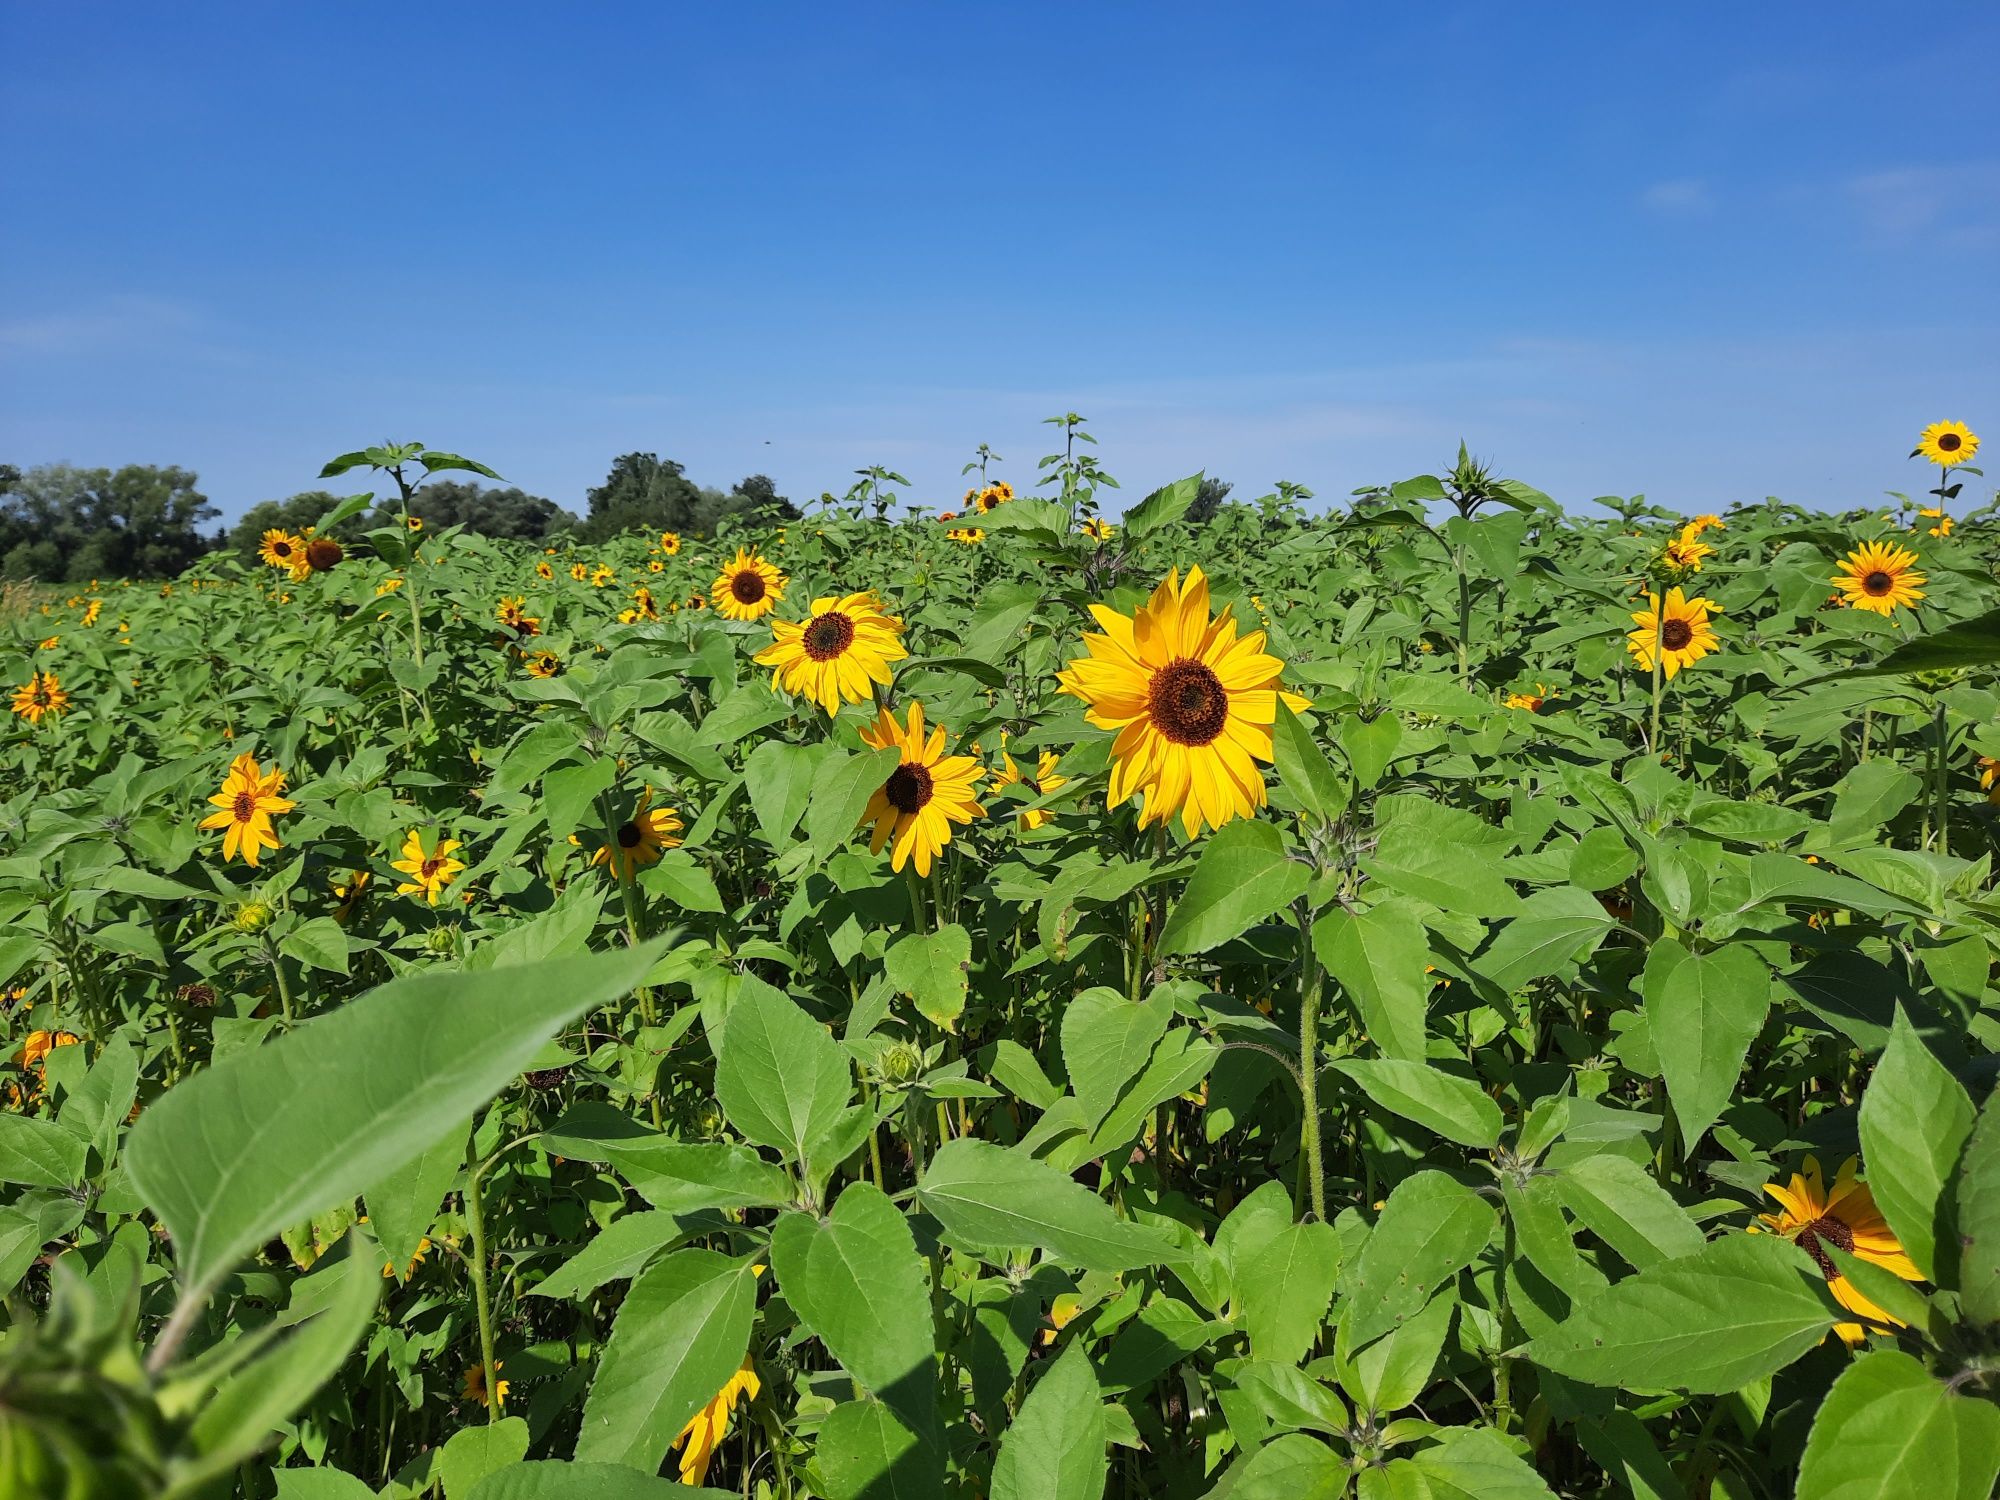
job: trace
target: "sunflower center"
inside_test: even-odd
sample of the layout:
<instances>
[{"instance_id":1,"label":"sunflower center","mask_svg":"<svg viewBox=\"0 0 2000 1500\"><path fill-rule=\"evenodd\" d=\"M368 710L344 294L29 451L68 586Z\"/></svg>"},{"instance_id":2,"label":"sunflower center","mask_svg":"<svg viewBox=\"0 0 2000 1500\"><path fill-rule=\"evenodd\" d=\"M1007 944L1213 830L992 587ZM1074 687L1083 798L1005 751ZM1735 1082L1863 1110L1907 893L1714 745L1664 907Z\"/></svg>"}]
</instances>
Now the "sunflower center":
<instances>
[{"instance_id":1,"label":"sunflower center","mask_svg":"<svg viewBox=\"0 0 2000 1500\"><path fill-rule=\"evenodd\" d=\"M934 793L933 779L928 768L917 764L901 764L893 771L883 787L888 801L902 814L914 814L928 804Z\"/></svg>"},{"instance_id":2,"label":"sunflower center","mask_svg":"<svg viewBox=\"0 0 2000 1500\"><path fill-rule=\"evenodd\" d=\"M745 569L736 573L730 582L730 591L735 600L742 605L754 605L765 598L767 591L766 582L756 570Z\"/></svg>"},{"instance_id":3,"label":"sunflower center","mask_svg":"<svg viewBox=\"0 0 2000 1500\"><path fill-rule=\"evenodd\" d=\"M280 540L274 544L273 550L279 557L289 557L294 549L289 542Z\"/></svg>"},{"instance_id":4,"label":"sunflower center","mask_svg":"<svg viewBox=\"0 0 2000 1500\"><path fill-rule=\"evenodd\" d=\"M441 858L434 856L423 860L420 869L420 878L430 880L436 877L442 862Z\"/></svg>"},{"instance_id":5,"label":"sunflower center","mask_svg":"<svg viewBox=\"0 0 2000 1500\"><path fill-rule=\"evenodd\" d=\"M1840 1273L1822 1246L1822 1241L1830 1243L1846 1253L1852 1254L1854 1246L1854 1235L1850 1226L1828 1213L1812 1221L1796 1237L1796 1243L1810 1254L1828 1281L1834 1280Z\"/></svg>"},{"instance_id":6,"label":"sunflower center","mask_svg":"<svg viewBox=\"0 0 2000 1500\"><path fill-rule=\"evenodd\" d=\"M1661 628L1661 641L1664 648L1670 651L1681 651L1688 647L1693 637L1693 629L1687 621L1680 619L1671 619L1664 622Z\"/></svg>"},{"instance_id":7,"label":"sunflower center","mask_svg":"<svg viewBox=\"0 0 2000 1500\"><path fill-rule=\"evenodd\" d=\"M256 795L250 791L241 791L235 795L231 810L234 821L246 824L251 821L256 812Z\"/></svg>"},{"instance_id":8,"label":"sunflower center","mask_svg":"<svg viewBox=\"0 0 2000 1500\"><path fill-rule=\"evenodd\" d=\"M853 642L855 635L854 624L848 616L837 611L831 611L814 617L802 632L802 645L808 657L815 661L827 661L840 656Z\"/></svg>"},{"instance_id":9,"label":"sunflower center","mask_svg":"<svg viewBox=\"0 0 2000 1500\"><path fill-rule=\"evenodd\" d=\"M621 847L629 850L636 847L642 842L643 834L636 822L626 821L616 830L616 839Z\"/></svg>"},{"instance_id":10,"label":"sunflower center","mask_svg":"<svg viewBox=\"0 0 2000 1500\"><path fill-rule=\"evenodd\" d=\"M1866 575L1863 581L1864 591L1873 597L1881 597L1891 592L1895 581L1887 571L1877 570Z\"/></svg>"},{"instance_id":11,"label":"sunflower center","mask_svg":"<svg viewBox=\"0 0 2000 1500\"><path fill-rule=\"evenodd\" d=\"M1024 777L1022 781L1022 785L1038 796L1043 794L1043 789L1038 780Z\"/></svg>"},{"instance_id":12,"label":"sunflower center","mask_svg":"<svg viewBox=\"0 0 2000 1500\"><path fill-rule=\"evenodd\" d=\"M1154 723L1171 742L1189 747L1211 744L1222 732L1228 720L1229 702L1223 683L1210 667L1193 659L1179 657L1154 674L1147 703Z\"/></svg>"},{"instance_id":13,"label":"sunflower center","mask_svg":"<svg viewBox=\"0 0 2000 1500\"><path fill-rule=\"evenodd\" d=\"M1960 449L1962 445L1962 440L1956 433L1947 433L1939 436L1936 441L1936 445L1941 451L1954 452Z\"/></svg>"}]
</instances>

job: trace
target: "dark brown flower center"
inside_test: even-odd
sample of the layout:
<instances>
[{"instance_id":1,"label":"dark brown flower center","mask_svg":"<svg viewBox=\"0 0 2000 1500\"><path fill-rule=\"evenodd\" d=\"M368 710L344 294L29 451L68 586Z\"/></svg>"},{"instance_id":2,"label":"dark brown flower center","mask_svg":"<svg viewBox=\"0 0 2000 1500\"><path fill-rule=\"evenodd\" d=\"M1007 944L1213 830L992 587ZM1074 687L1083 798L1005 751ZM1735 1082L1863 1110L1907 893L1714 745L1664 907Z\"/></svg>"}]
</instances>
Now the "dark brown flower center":
<instances>
[{"instance_id":1,"label":"dark brown flower center","mask_svg":"<svg viewBox=\"0 0 2000 1500\"><path fill-rule=\"evenodd\" d=\"M442 863L441 856L432 856L423 860L420 869L420 877L425 880L430 880L435 878Z\"/></svg>"},{"instance_id":2,"label":"dark brown flower center","mask_svg":"<svg viewBox=\"0 0 2000 1500\"><path fill-rule=\"evenodd\" d=\"M1227 693L1217 674L1203 662L1179 657L1155 673L1149 692L1148 710L1156 726L1173 743L1189 746L1208 745L1221 734L1228 720L1229 702Z\"/></svg>"},{"instance_id":3,"label":"dark brown flower center","mask_svg":"<svg viewBox=\"0 0 2000 1500\"><path fill-rule=\"evenodd\" d=\"M1946 433L1939 436L1937 440L1937 446L1941 451L1954 452L1960 449L1962 445L1962 439L1956 433Z\"/></svg>"},{"instance_id":4,"label":"dark brown flower center","mask_svg":"<svg viewBox=\"0 0 2000 1500\"><path fill-rule=\"evenodd\" d=\"M802 646L809 658L815 661L827 661L839 656L849 648L855 637L854 624L848 616L837 611L831 611L814 617L802 632Z\"/></svg>"},{"instance_id":5,"label":"dark brown flower center","mask_svg":"<svg viewBox=\"0 0 2000 1500\"><path fill-rule=\"evenodd\" d=\"M235 795L231 810L234 821L246 824L251 821L256 812L256 795L250 791L241 791Z\"/></svg>"},{"instance_id":6,"label":"dark brown flower center","mask_svg":"<svg viewBox=\"0 0 2000 1500\"><path fill-rule=\"evenodd\" d=\"M1840 1273L1822 1246L1822 1241L1830 1243L1846 1253L1852 1254L1854 1247L1854 1235L1851 1227L1830 1213L1814 1220L1797 1234L1796 1243L1810 1254L1828 1281L1834 1280Z\"/></svg>"},{"instance_id":7,"label":"dark brown flower center","mask_svg":"<svg viewBox=\"0 0 2000 1500\"><path fill-rule=\"evenodd\" d=\"M317 538L306 545L306 561L316 571L328 571L342 561L344 553L338 542L325 538Z\"/></svg>"},{"instance_id":8,"label":"dark brown flower center","mask_svg":"<svg viewBox=\"0 0 2000 1500\"><path fill-rule=\"evenodd\" d=\"M282 558L289 558L293 551L291 543L285 540L279 540L273 544L273 550L276 555Z\"/></svg>"},{"instance_id":9,"label":"dark brown flower center","mask_svg":"<svg viewBox=\"0 0 2000 1500\"><path fill-rule=\"evenodd\" d=\"M926 766L914 764L902 764L891 773L884 787L886 798L901 814L913 814L921 810L932 798L934 790L932 775Z\"/></svg>"},{"instance_id":10,"label":"dark brown flower center","mask_svg":"<svg viewBox=\"0 0 2000 1500\"><path fill-rule=\"evenodd\" d=\"M629 850L636 847L642 842L643 833L635 821L627 821L616 830L616 839L621 847Z\"/></svg>"},{"instance_id":11,"label":"dark brown flower center","mask_svg":"<svg viewBox=\"0 0 2000 1500\"><path fill-rule=\"evenodd\" d=\"M1880 569L1867 574L1863 581L1864 591L1874 597L1881 597L1891 592L1895 582L1890 574Z\"/></svg>"},{"instance_id":12,"label":"dark brown flower center","mask_svg":"<svg viewBox=\"0 0 2000 1500\"><path fill-rule=\"evenodd\" d=\"M1670 619L1663 623L1661 630L1661 642L1665 649L1672 651L1679 651L1687 648L1693 637L1693 629L1687 621L1680 619Z\"/></svg>"},{"instance_id":13,"label":"dark brown flower center","mask_svg":"<svg viewBox=\"0 0 2000 1500\"><path fill-rule=\"evenodd\" d=\"M734 575L730 584L730 591L734 599L741 605L753 605L764 599L768 591L763 576L753 569L742 569Z\"/></svg>"}]
</instances>

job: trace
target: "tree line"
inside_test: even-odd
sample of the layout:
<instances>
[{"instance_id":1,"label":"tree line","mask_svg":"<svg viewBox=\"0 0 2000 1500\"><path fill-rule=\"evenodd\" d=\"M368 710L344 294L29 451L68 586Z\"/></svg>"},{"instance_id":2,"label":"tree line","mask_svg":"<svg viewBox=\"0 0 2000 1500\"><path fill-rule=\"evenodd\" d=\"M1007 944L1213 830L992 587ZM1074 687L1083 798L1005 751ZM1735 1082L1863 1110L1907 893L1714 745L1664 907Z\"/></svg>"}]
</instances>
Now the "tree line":
<instances>
[{"instance_id":1,"label":"tree line","mask_svg":"<svg viewBox=\"0 0 2000 1500\"><path fill-rule=\"evenodd\" d=\"M342 498L319 489L254 504L233 526L204 530L222 513L198 487L197 474L175 466L129 465L117 469L51 464L26 469L0 463L0 578L64 583L106 578L162 578L177 575L206 554L222 552L252 563L265 530L302 531ZM730 516L769 522L798 519L800 512L765 475L752 474L726 490L695 484L678 461L633 451L615 459L604 482L587 490L580 514L516 487L438 479L420 489L411 509L432 530L458 526L492 537L538 542L564 537L583 543L600 542L632 528L705 535ZM341 535L357 534L386 523L397 514L384 505L337 528Z\"/></svg>"}]
</instances>

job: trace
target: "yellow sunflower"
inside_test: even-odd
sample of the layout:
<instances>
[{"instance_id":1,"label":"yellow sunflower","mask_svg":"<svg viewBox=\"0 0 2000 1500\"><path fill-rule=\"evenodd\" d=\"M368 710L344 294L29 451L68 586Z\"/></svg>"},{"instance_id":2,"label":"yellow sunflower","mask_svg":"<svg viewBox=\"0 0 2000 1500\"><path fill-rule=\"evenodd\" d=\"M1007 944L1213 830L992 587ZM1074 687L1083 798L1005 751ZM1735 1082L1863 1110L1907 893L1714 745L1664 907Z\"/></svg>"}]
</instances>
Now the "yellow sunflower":
<instances>
[{"instance_id":1,"label":"yellow sunflower","mask_svg":"<svg viewBox=\"0 0 2000 1500\"><path fill-rule=\"evenodd\" d=\"M1180 814L1188 837L1254 812L1267 801L1260 763L1272 761L1272 727L1280 694L1296 710L1310 706L1307 699L1279 688L1284 662L1265 653L1265 633L1259 630L1239 638L1232 613L1211 618L1207 580L1198 566L1182 580L1174 569L1131 618L1097 603L1090 610L1104 632L1083 637L1089 655L1073 660L1058 678L1062 691L1085 701L1090 724L1116 730L1107 805L1114 809L1143 792L1140 827Z\"/></svg>"},{"instance_id":2,"label":"yellow sunflower","mask_svg":"<svg viewBox=\"0 0 2000 1500\"><path fill-rule=\"evenodd\" d=\"M1080 534L1099 542L1109 541L1115 534L1117 529L1115 525L1099 518L1087 518L1078 524Z\"/></svg>"},{"instance_id":3,"label":"yellow sunflower","mask_svg":"<svg viewBox=\"0 0 2000 1500\"><path fill-rule=\"evenodd\" d=\"M1987 792L1989 802L2000 805L2000 786L1996 786L1996 776L2000 774L2000 759L1981 756L1977 761L1980 787Z\"/></svg>"},{"instance_id":4,"label":"yellow sunflower","mask_svg":"<svg viewBox=\"0 0 2000 1500\"><path fill-rule=\"evenodd\" d=\"M1648 608L1630 614L1636 628L1628 634L1627 648L1640 670L1651 673L1657 650L1665 677L1670 680L1682 669L1719 647L1709 616L1714 602L1706 598L1685 599L1679 587L1668 590L1663 610L1657 594L1647 594Z\"/></svg>"},{"instance_id":5,"label":"yellow sunflower","mask_svg":"<svg viewBox=\"0 0 2000 1500\"><path fill-rule=\"evenodd\" d=\"M561 670L561 660L554 652L547 650L540 650L526 654L523 658L523 664L527 672L532 676L543 679L554 678Z\"/></svg>"},{"instance_id":6,"label":"yellow sunflower","mask_svg":"<svg viewBox=\"0 0 2000 1500\"><path fill-rule=\"evenodd\" d=\"M649 588L641 584L633 591L633 604L619 614L619 622L629 624L644 621L656 621L660 618L656 602Z\"/></svg>"},{"instance_id":7,"label":"yellow sunflower","mask_svg":"<svg viewBox=\"0 0 2000 1500\"><path fill-rule=\"evenodd\" d=\"M519 636L533 636L540 633L540 618L527 615L525 597L503 597L496 609L496 616L503 625Z\"/></svg>"},{"instance_id":8,"label":"yellow sunflower","mask_svg":"<svg viewBox=\"0 0 2000 1500\"><path fill-rule=\"evenodd\" d=\"M570 576L576 581L582 582L588 580L590 573L589 566L582 562L573 563L570 569Z\"/></svg>"},{"instance_id":9,"label":"yellow sunflower","mask_svg":"<svg viewBox=\"0 0 2000 1500\"><path fill-rule=\"evenodd\" d=\"M302 560L305 546L303 538L278 527L264 531L259 548L259 555L262 561L273 567L291 569Z\"/></svg>"},{"instance_id":10,"label":"yellow sunflower","mask_svg":"<svg viewBox=\"0 0 2000 1500\"><path fill-rule=\"evenodd\" d=\"M25 719L31 725L37 725L44 715L60 716L69 709L70 698L56 673L36 669L27 682L14 689L11 708L13 713Z\"/></svg>"},{"instance_id":11,"label":"yellow sunflower","mask_svg":"<svg viewBox=\"0 0 2000 1500\"><path fill-rule=\"evenodd\" d=\"M421 532L424 528L424 523L420 516L413 515L407 515L406 520L407 529L412 533Z\"/></svg>"},{"instance_id":12,"label":"yellow sunflower","mask_svg":"<svg viewBox=\"0 0 2000 1500\"><path fill-rule=\"evenodd\" d=\"M729 1419L740 1398L754 1400L761 1392L761 1385L747 1353L739 1370L731 1376L715 1397L690 1419L673 1444L684 1447L678 1465L682 1484L688 1486L703 1485L714 1454L728 1430Z\"/></svg>"},{"instance_id":13,"label":"yellow sunflower","mask_svg":"<svg viewBox=\"0 0 2000 1500\"><path fill-rule=\"evenodd\" d=\"M102 601L94 599L89 602L81 619L81 624L86 627L93 626L100 616L103 608Z\"/></svg>"},{"instance_id":14,"label":"yellow sunflower","mask_svg":"<svg viewBox=\"0 0 2000 1500\"><path fill-rule=\"evenodd\" d=\"M1545 706L1552 692L1545 684L1537 683L1533 692L1510 692L1505 699L1504 706L1509 709L1521 710L1533 714L1539 714Z\"/></svg>"},{"instance_id":15,"label":"yellow sunflower","mask_svg":"<svg viewBox=\"0 0 2000 1500\"><path fill-rule=\"evenodd\" d=\"M367 896L367 889L373 880L372 872L365 870L351 870L331 884L336 904L335 919L344 925L350 919Z\"/></svg>"},{"instance_id":16,"label":"yellow sunflower","mask_svg":"<svg viewBox=\"0 0 2000 1500\"><path fill-rule=\"evenodd\" d=\"M783 598L787 582L784 574L755 551L739 547L734 558L722 566L710 590L715 609L727 619L753 622L771 613Z\"/></svg>"},{"instance_id":17,"label":"yellow sunflower","mask_svg":"<svg viewBox=\"0 0 2000 1500\"><path fill-rule=\"evenodd\" d=\"M1947 467L1970 463L1978 451L1980 440L1963 422L1943 421L1929 425L1922 431L1918 445L1911 456L1922 456L1935 465Z\"/></svg>"},{"instance_id":18,"label":"yellow sunflower","mask_svg":"<svg viewBox=\"0 0 2000 1500\"><path fill-rule=\"evenodd\" d=\"M656 863L666 849L678 847L684 825L673 806L651 807L652 791L649 786L641 791L630 819L620 824L610 840L600 845L593 856L592 865L606 865L619 880L631 879L640 868Z\"/></svg>"},{"instance_id":19,"label":"yellow sunflower","mask_svg":"<svg viewBox=\"0 0 2000 1500\"><path fill-rule=\"evenodd\" d=\"M253 869L259 865L262 847L281 848L271 821L274 816L292 811L297 803L279 795L287 775L275 765L269 774L263 773L256 758L245 752L234 759L219 791L207 800L221 810L204 818L199 826L204 829L225 829L221 855L225 863L240 855Z\"/></svg>"},{"instance_id":20,"label":"yellow sunflower","mask_svg":"<svg viewBox=\"0 0 2000 1500\"><path fill-rule=\"evenodd\" d=\"M1844 595L1847 606L1889 616L1898 607L1912 607L1926 595L1916 586L1926 582L1926 575L1913 570L1917 557L1913 551L1873 540L1854 549L1837 566L1841 571L1831 580Z\"/></svg>"},{"instance_id":21,"label":"yellow sunflower","mask_svg":"<svg viewBox=\"0 0 2000 1500\"><path fill-rule=\"evenodd\" d=\"M662 533L659 545L659 549L665 554L669 556L677 555L682 549L682 540L679 534L671 531Z\"/></svg>"},{"instance_id":22,"label":"yellow sunflower","mask_svg":"<svg viewBox=\"0 0 2000 1500\"><path fill-rule=\"evenodd\" d=\"M895 746L901 751L900 762L870 800L859 822L872 825L870 845L873 854L890 844L892 870L901 871L913 856L918 876L928 877L937 854L951 841L951 822L968 823L985 811L975 799L981 768L972 756L945 757L947 733L943 726L932 726L927 735L921 703L911 704L906 728L884 707L874 725L862 731L863 741L875 750Z\"/></svg>"},{"instance_id":23,"label":"yellow sunflower","mask_svg":"<svg viewBox=\"0 0 2000 1500\"><path fill-rule=\"evenodd\" d=\"M976 545L984 542L985 534L982 528L953 528L947 532L947 539L966 545Z\"/></svg>"},{"instance_id":24,"label":"yellow sunflower","mask_svg":"<svg viewBox=\"0 0 2000 1500\"><path fill-rule=\"evenodd\" d=\"M1927 535L1937 538L1950 536L1954 526L1953 519L1941 508L1922 508L1918 513L1921 518L1931 520L1934 524L1925 530Z\"/></svg>"},{"instance_id":25,"label":"yellow sunflower","mask_svg":"<svg viewBox=\"0 0 2000 1500\"><path fill-rule=\"evenodd\" d=\"M864 701L872 696L871 681L887 688L892 680L890 664L908 655L899 638L904 628L900 618L884 615L872 590L836 597L814 599L806 621L771 620L774 641L754 656L756 664L773 667L775 684L786 692L819 703L829 715L837 714L842 703Z\"/></svg>"},{"instance_id":26,"label":"yellow sunflower","mask_svg":"<svg viewBox=\"0 0 2000 1500\"><path fill-rule=\"evenodd\" d=\"M545 581L553 580L554 576L553 566L544 558L535 564L535 571L538 578Z\"/></svg>"},{"instance_id":27,"label":"yellow sunflower","mask_svg":"<svg viewBox=\"0 0 2000 1500\"><path fill-rule=\"evenodd\" d=\"M1808 1155L1804 1174L1793 1173L1789 1185L1767 1184L1764 1191L1780 1205L1780 1213L1759 1215L1764 1230L1792 1239L1816 1261L1838 1303L1879 1327L1902 1326L1900 1321L1865 1297L1838 1270L1822 1245L1830 1245L1912 1282L1924 1279L1880 1214L1868 1186L1856 1177L1857 1160L1850 1157L1840 1169L1830 1191L1825 1187L1819 1162ZM1860 1323L1837 1323L1834 1331L1849 1344L1859 1344L1865 1333Z\"/></svg>"},{"instance_id":28,"label":"yellow sunflower","mask_svg":"<svg viewBox=\"0 0 2000 1500\"><path fill-rule=\"evenodd\" d=\"M1714 549L1700 540L1701 532L1693 522L1685 525L1678 536L1667 544L1663 552L1662 561L1667 568L1677 573L1698 572L1702 570L1703 559L1713 554Z\"/></svg>"},{"instance_id":29,"label":"yellow sunflower","mask_svg":"<svg viewBox=\"0 0 2000 1500\"><path fill-rule=\"evenodd\" d=\"M993 788L996 792L1007 786L1018 785L1024 786L1038 797L1048 794L1068 783L1068 778L1057 773L1060 755L1047 749L1040 752L1035 774L1031 777L1022 775L1010 752L1002 748L1003 768L993 775ZM1031 832L1051 822L1055 814L1047 808L1027 808L1019 814L1018 824L1022 831Z\"/></svg>"},{"instance_id":30,"label":"yellow sunflower","mask_svg":"<svg viewBox=\"0 0 2000 1500\"><path fill-rule=\"evenodd\" d=\"M430 906L436 906L440 895L456 876L467 868L465 863L451 857L462 844L456 839L447 839L437 843L434 849L427 851L421 831L411 830L407 835L402 850L403 859L391 862L391 868L410 876L409 880L398 885L396 895L422 895Z\"/></svg>"},{"instance_id":31,"label":"yellow sunflower","mask_svg":"<svg viewBox=\"0 0 2000 1500\"><path fill-rule=\"evenodd\" d=\"M616 572L610 565L600 564L589 572L589 580L594 587L602 588L615 580Z\"/></svg>"},{"instance_id":32,"label":"yellow sunflower","mask_svg":"<svg viewBox=\"0 0 2000 1500\"><path fill-rule=\"evenodd\" d=\"M490 1404L486 1390L485 1369L482 1363L476 1362L467 1368L463 1378L462 1399L486 1406ZM511 1382L497 1374L504 1366L504 1361L495 1360L493 1367L496 1376L495 1385L495 1398L502 1409L511 1390Z\"/></svg>"}]
</instances>

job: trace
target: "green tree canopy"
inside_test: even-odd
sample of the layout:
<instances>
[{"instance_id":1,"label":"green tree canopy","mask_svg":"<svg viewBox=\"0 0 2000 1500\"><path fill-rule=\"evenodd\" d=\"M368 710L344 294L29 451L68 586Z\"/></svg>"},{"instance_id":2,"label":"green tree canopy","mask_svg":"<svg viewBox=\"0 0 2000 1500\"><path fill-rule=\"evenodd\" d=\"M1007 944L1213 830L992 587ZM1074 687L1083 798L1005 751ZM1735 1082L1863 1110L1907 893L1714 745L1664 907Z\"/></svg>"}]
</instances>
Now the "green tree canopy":
<instances>
[{"instance_id":1,"label":"green tree canopy","mask_svg":"<svg viewBox=\"0 0 2000 1500\"><path fill-rule=\"evenodd\" d=\"M93 578L154 578L176 575L209 548L200 526L220 513L197 488L196 474L174 466L127 465L116 470L44 464L22 473L11 468L0 492L0 575L77 582Z\"/></svg>"}]
</instances>

